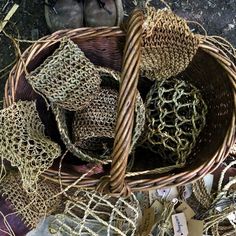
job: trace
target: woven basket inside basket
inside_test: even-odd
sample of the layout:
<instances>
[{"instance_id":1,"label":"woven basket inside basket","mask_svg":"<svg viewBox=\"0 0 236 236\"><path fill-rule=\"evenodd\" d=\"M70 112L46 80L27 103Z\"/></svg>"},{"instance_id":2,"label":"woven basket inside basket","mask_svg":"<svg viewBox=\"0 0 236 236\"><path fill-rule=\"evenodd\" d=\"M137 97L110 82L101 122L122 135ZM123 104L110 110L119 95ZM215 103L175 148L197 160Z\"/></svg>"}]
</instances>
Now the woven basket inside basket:
<instances>
[{"instance_id":1,"label":"woven basket inside basket","mask_svg":"<svg viewBox=\"0 0 236 236\"><path fill-rule=\"evenodd\" d=\"M115 163L111 166L112 179L122 179L121 175L125 175L126 183L134 191L185 183L196 179L215 169L223 160L234 142L235 106L235 67L222 51L212 44L208 44L206 39L206 42L200 44L196 54L186 70L181 74L186 80L200 90L203 98L208 108L206 120L206 124L199 136L196 144L189 157L191 161L184 168L173 170L169 173L161 174L157 171L153 171L159 164L159 158L152 153L148 153L142 149L138 149L135 153L135 159L132 172L126 172L126 162L122 160L111 160ZM140 47L133 47L132 43L125 47L124 55L123 54L124 45L125 41L124 32L117 28L80 29L60 31L47 38L47 43L39 42L28 49L24 55L27 60L27 68L29 72L33 70L41 64L59 45L54 40L59 40L66 36L72 39L95 65L108 67L114 70L121 71L121 58L124 56L123 70L129 71L129 67L133 68L137 63L129 60L129 56L136 55L133 50L140 50ZM45 105L41 97L36 94L26 80L22 63L20 60L12 71L6 86L5 105L8 106L14 101L20 100L38 100L38 110L46 129L53 140L58 138L58 131L50 127L52 123L55 128L55 121L51 113L44 113L45 109ZM95 187L99 182L98 178L95 176L80 182L77 186L86 185ZM65 181L61 181L66 185L72 182L76 175L65 172ZM57 172L48 170L44 175L48 178L57 181ZM134 26L139 21L133 21L134 35L139 31ZM117 134L123 135L123 140L126 139L125 132L117 132ZM128 76L133 76L123 71L123 79ZM135 36L130 37L133 43ZM120 184L116 184L114 188ZM121 89L122 92L127 93Z\"/></svg>"},{"instance_id":2,"label":"woven basket inside basket","mask_svg":"<svg viewBox=\"0 0 236 236\"><path fill-rule=\"evenodd\" d=\"M110 159L111 153L109 153L109 148L107 152L102 151L102 152L98 149L93 150L93 143L91 143L91 147L84 148L76 143L75 142L73 136L73 131L77 132L75 126L74 128L71 120L74 120L76 115L69 112L55 104L52 105L52 110L55 116L59 131L62 139L68 150L75 156L85 161L94 162L101 162L105 164ZM132 140L131 144L131 148L130 152L132 152L144 128L145 118L145 108L141 97L138 92L135 107L135 121ZM103 82L105 87L109 88L110 87L117 89L115 85L119 85L120 75L114 75L115 71L109 70L105 68L99 68L101 75L106 75L106 82ZM105 143L112 146L114 141L114 137L111 137L108 143L105 139ZM91 133L94 135L98 134L98 130L93 130L93 126L91 123L90 128L92 129ZM113 115L112 119L116 120L117 116L116 111ZM101 130L103 127L99 127L98 123L96 128ZM111 110L110 112L108 107L107 110L109 115L111 114ZM102 144L101 143L101 139L98 139L98 143ZM86 122L92 122L87 119ZM105 118L99 117L103 120ZM79 127L82 128L87 128L85 127ZM95 114L98 116L98 113ZM114 130L111 132L114 133ZM82 133L85 135L85 132ZM95 120L92 121L96 122Z\"/></svg>"}]
</instances>

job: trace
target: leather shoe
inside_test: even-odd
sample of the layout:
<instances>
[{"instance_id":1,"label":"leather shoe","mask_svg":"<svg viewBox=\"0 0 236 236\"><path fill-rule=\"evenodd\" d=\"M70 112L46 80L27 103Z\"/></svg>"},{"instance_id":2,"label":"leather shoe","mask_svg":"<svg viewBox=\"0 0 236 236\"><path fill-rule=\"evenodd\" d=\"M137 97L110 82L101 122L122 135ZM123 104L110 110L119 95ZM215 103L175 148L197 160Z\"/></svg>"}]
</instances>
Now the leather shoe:
<instances>
[{"instance_id":1,"label":"leather shoe","mask_svg":"<svg viewBox=\"0 0 236 236\"><path fill-rule=\"evenodd\" d=\"M110 26L114 26L118 25L122 22L124 13L123 12L122 0L85 0L84 3L84 15L85 25L89 27Z\"/></svg>"},{"instance_id":2,"label":"leather shoe","mask_svg":"<svg viewBox=\"0 0 236 236\"><path fill-rule=\"evenodd\" d=\"M83 26L83 1L81 0L58 0L53 3L49 0L45 0L45 16L47 24L51 32L53 32L61 29L74 28L78 28Z\"/></svg>"}]
</instances>

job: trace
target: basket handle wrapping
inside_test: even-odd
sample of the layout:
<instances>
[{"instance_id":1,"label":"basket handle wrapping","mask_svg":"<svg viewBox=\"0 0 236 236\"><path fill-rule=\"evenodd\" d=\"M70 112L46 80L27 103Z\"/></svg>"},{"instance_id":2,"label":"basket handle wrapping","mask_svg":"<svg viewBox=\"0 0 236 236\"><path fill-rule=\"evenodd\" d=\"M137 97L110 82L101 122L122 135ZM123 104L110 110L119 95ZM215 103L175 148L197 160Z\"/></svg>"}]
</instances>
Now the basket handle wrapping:
<instances>
[{"instance_id":1,"label":"basket handle wrapping","mask_svg":"<svg viewBox=\"0 0 236 236\"><path fill-rule=\"evenodd\" d=\"M126 40L123 59L122 71L120 89L118 104L118 113L115 133L115 137L112 155L112 161L110 175L110 187L111 193L123 195L127 195L129 187L125 181L125 176L129 153L130 153L132 135L134 123L134 114L135 104L137 92L137 86L139 77L141 56L142 25L143 23L143 15L142 11L137 9L133 12L131 17L128 23L128 28L126 36Z\"/></svg>"}]
</instances>

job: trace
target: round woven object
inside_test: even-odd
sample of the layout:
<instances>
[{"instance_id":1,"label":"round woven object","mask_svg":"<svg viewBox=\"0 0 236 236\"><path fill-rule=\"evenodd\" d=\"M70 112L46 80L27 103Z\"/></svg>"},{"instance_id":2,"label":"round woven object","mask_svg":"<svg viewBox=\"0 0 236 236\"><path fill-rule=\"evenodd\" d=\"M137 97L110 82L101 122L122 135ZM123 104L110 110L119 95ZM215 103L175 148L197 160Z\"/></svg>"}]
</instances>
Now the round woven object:
<instances>
[{"instance_id":1,"label":"round woven object","mask_svg":"<svg viewBox=\"0 0 236 236\"><path fill-rule=\"evenodd\" d=\"M80 189L66 202L66 206L64 212L55 216L56 219L52 222L49 228L52 233L60 232L64 235L71 235L76 236L85 235L98 236L105 235L134 236L137 232L138 220L141 212L139 203L134 194L128 198L118 197L120 198L113 197L106 195L102 195L95 191L89 191Z\"/></svg>"},{"instance_id":2,"label":"round woven object","mask_svg":"<svg viewBox=\"0 0 236 236\"><path fill-rule=\"evenodd\" d=\"M155 82L147 96L146 107L146 116L148 131L147 130L148 141L153 145L152 149L155 149L165 160L169 160L173 163L180 164L185 164L186 158L190 153L196 142L198 136L206 123L206 119L207 107L198 89L183 80L172 78L173 79L164 80L159 82Z\"/></svg>"},{"instance_id":3,"label":"round woven object","mask_svg":"<svg viewBox=\"0 0 236 236\"><path fill-rule=\"evenodd\" d=\"M117 111L118 93L116 90L107 88L102 88L100 92L90 104L89 106L81 111L76 112L72 128L72 133L74 140L75 145L88 150L104 150L102 151L110 150L109 153L110 153L112 146L112 142L110 142L110 147L108 146L110 141L114 139L115 127L117 115Z\"/></svg>"},{"instance_id":4,"label":"round woven object","mask_svg":"<svg viewBox=\"0 0 236 236\"><path fill-rule=\"evenodd\" d=\"M63 39L60 44L59 48L55 50L53 54L46 59L43 64L38 67L26 77L27 79L34 89L45 95L51 102L55 102L62 107L69 110L80 110L87 106L99 91L101 79L95 67L75 43L68 39Z\"/></svg>"},{"instance_id":5,"label":"round woven object","mask_svg":"<svg viewBox=\"0 0 236 236\"><path fill-rule=\"evenodd\" d=\"M147 7L145 17L143 25L142 50L142 54L141 67L142 73L150 79L161 79L168 78L172 76L175 76L186 69L196 52L199 46L200 38L193 34L187 24L185 20L181 18L176 15L170 10L165 9L157 10L152 7Z\"/></svg>"}]
</instances>

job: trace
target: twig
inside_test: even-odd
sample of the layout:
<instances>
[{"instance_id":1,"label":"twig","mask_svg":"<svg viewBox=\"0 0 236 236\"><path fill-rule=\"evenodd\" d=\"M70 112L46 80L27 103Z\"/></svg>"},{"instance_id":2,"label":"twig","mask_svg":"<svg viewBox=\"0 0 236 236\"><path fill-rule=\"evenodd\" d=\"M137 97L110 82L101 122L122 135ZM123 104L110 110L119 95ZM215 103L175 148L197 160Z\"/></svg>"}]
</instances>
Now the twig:
<instances>
[{"instance_id":1,"label":"twig","mask_svg":"<svg viewBox=\"0 0 236 236\"><path fill-rule=\"evenodd\" d=\"M0 22L0 32L2 32L2 31L8 22L14 14L18 8L19 6L18 4L14 4L11 9L6 16L4 20Z\"/></svg>"}]
</instances>

